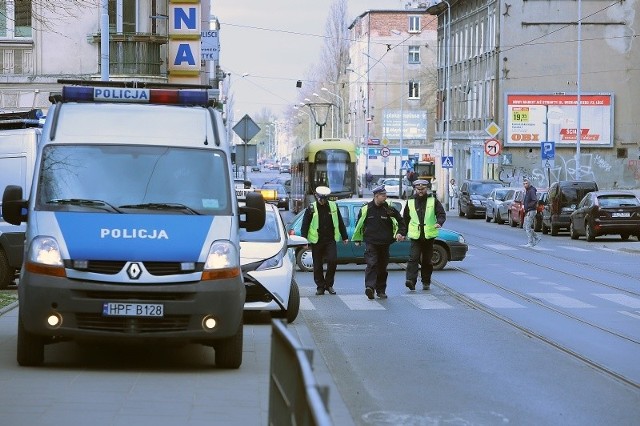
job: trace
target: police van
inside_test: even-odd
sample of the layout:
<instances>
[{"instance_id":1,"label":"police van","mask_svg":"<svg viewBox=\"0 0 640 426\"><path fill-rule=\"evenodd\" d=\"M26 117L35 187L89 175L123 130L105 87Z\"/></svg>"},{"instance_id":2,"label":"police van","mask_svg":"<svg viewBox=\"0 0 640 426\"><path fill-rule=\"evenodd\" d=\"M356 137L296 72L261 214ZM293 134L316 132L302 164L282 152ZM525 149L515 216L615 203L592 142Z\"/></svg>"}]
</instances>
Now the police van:
<instances>
[{"instance_id":1,"label":"police van","mask_svg":"<svg viewBox=\"0 0 640 426\"><path fill-rule=\"evenodd\" d=\"M264 225L265 209L261 194L248 194L244 207L238 206L231 173L230 148L220 113L213 108L205 88L130 82L101 82L59 81L64 84L61 94L53 96L38 148L31 194L25 201L22 186L8 185L3 194L3 218L12 224L27 222L25 256L18 287L19 299L17 362L25 367L44 363L45 345L66 340L111 341L142 344L146 342L197 343L214 347L216 367L237 369L242 363L244 286L239 255L239 227L257 231Z\"/></svg>"},{"instance_id":2,"label":"police van","mask_svg":"<svg viewBox=\"0 0 640 426\"><path fill-rule=\"evenodd\" d=\"M0 187L0 192L8 185L18 185L24 188L26 193L30 189L36 156L36 149L41 133L41 128L44 121L42 110L34 109L29 111L11 112L0 114ZM0 289L6 288L13 283L21 266L23 258L25 232L26 226L22 224L16 225L9 224L0 218ZM2 206L0 201L0 211Z\"/></svg>"}]
</instances>

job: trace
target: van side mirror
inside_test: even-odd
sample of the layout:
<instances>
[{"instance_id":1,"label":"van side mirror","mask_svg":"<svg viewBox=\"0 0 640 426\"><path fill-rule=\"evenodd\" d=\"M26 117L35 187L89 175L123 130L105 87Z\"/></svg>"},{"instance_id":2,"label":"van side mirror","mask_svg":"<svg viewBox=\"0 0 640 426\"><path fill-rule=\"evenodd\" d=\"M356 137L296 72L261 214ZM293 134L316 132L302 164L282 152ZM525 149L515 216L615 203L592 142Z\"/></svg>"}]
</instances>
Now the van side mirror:
<instances>
[{"instance_id":1,"label":"van side mirror","mask_svg":"<svg viewBox=\"0 0 640 426\"><path fill-rule=\"evenodd\" d=\"M244 220L240 219L240 227L244 228L249 232L259 231L264 226L266 215L264 198L260 192L247 192L246 197L245 206L239 207L239 213L245 216Z\"/></svg>"},{"instance_id":2,"label":"van side mirror","mask_svg":"<svg viewBox=\"0 0 640 426\"><path fill-rule=\"evenodd\" d=\"M5 221L13 225L17 225L27 221L28 201L23 199L23 194L22 187L15 185L8 185L4 191L2 199L2 216Z\"/></svg>"}]
</instances>

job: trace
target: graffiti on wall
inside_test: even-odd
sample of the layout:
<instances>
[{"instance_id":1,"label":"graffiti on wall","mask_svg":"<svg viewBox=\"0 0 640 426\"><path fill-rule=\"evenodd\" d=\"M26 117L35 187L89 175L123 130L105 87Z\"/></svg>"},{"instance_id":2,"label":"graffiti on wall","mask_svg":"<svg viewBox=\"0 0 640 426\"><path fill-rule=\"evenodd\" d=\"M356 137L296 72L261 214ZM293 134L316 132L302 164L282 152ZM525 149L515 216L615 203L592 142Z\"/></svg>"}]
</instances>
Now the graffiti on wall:
<instances>
[{"instance_id":1,"label":"graffiti on wall","mask_svg":"<svg viewBox=\"0 0 640 426\"><path fill-rule=\"evenodd\" d=\"M540 187L548 187L551 183L562 180L592 180L597 181L596 172L610 173L613 167L606 158L599 154L580 154L579 171L579 178L577 172L578 164L576 160L576 155L570 156L560 156L556 155L554 167L548 169L540 167L528 169L524 167L510 166L500 166L498 179L505 184L509 186L521 186L525 177L530 179L535 186ZM640 160L629 160L627 167L631 173L633 173L636 181L640 179Z\"/></svg>"},{"instance_id":2,"label":"graffiti on wall","mask_svg":"<svg viewBox=\"0 0 640 426\"><path fill-rule=\"evenodd\" d=\"M627 163L625 173L626 174L628 173L636 182L640 180L640 159L636 160L632 160L630 159Z\"/></svg>"}]
</instances>

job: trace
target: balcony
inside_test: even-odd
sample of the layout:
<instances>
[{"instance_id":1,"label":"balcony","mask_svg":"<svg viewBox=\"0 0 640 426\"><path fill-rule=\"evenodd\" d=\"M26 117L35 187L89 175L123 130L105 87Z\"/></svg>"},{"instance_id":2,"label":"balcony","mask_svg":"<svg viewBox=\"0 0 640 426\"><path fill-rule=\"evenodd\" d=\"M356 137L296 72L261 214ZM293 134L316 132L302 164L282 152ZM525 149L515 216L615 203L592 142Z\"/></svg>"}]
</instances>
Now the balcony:
<instances>
[{"instance_id":1,"label":"balcony","mask_svg":"<svg viewBox=\"0 0 640 426\"><path fill-rule=\"evenodd\" d=\"M34 56L32 43L0 43L0 75L34 75Z\"/></svg>"},{"instance_id":2,"label":"balcony","mask_svg":"<svg viewBox=\"0 0 640 426\"><path fill-rule=\"evenodd\" d=\"M167 74L164 58L166 58L166 44L169 42L167 36L163 36L145 33L130 33L126 34L110 34L109 46L110 52L109 63L110 61L109 73L112 77L133 75L138 76L159 77L166 78ZM101 68L100 39L100 34L93 34L93 42L98 44L98 67Z\"/></svg>"}]
</instances>

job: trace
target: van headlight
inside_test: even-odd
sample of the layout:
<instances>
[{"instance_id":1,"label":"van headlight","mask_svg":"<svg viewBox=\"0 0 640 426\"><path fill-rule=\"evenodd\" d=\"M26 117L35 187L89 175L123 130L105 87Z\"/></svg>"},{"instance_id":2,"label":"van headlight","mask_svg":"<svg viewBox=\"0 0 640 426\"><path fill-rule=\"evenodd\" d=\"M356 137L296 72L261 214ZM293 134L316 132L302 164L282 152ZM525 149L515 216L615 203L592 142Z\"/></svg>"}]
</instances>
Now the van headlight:
<instances>
[{"instance_id":1,"label":"van headlight","mask_svg":"<svg viewBox=\"0 0 640 426\"><path fill-rule=\"evenodd\" d=\"M47 236L38 236L31 241L27 255L25 266L28 271L39 274L58 276L64 277L66 275L63 262L58 244L55 238Z\"/></svg>"},{"instance_id":2,"label":"van headlight","mask_svg":"<svg viewBox=\"0 0 640 426\"><path fill-rule=\"evenodd\" d=\"M231 242L227 240L219 240L212 243L204 267L202 279L207 280L230 278L240 275L239 256L236 246Z\"/></svg>"}]
</instances>

